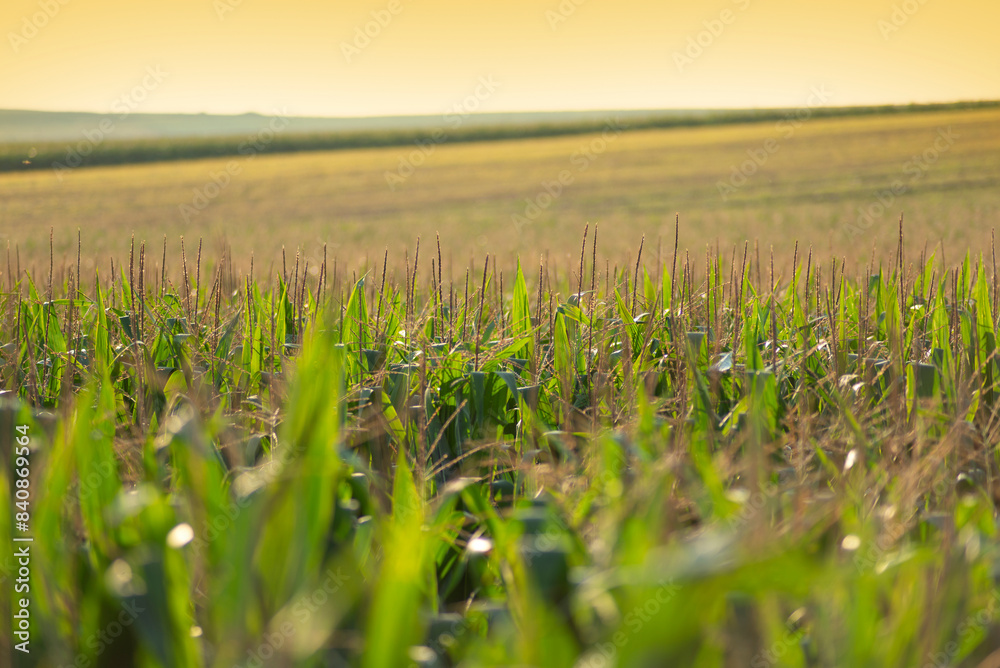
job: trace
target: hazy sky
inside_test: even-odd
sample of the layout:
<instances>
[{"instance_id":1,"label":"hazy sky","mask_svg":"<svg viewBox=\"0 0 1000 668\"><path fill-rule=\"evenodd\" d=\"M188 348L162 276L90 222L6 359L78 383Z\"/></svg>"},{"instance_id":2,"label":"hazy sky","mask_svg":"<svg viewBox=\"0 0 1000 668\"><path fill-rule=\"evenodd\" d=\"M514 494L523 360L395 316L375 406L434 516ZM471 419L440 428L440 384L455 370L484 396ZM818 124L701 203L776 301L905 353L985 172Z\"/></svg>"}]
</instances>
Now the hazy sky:
<instances>
[{"instance_id":1,"label":"hazy sky","mask_svg":"<svg viewBox=\"0 0 1000 668\"><path fill-rule=\"evenodd\" d=\"M1 0L0 5L0 108L110 112L124 104L135 111L240 113L250 111L304 115L438 114L463 103L480 111L695 107L803 106L815 87L830 92L829 105L1000 98L1000 2L993 0L715 0L707 1L581 0Z\"/></svg>"}]
</instances>

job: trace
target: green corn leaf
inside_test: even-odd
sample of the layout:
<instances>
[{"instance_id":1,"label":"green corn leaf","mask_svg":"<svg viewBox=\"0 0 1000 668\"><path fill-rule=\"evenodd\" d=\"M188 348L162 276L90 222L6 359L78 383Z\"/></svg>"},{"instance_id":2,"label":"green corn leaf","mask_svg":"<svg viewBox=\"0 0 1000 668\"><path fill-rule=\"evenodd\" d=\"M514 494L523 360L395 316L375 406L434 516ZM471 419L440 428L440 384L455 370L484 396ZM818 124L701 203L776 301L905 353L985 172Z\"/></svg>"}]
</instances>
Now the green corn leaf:
<instances>
[{"instance_id":1,"label":"green corn leaf","mask_svg":"<svg viewBox=\"0 0 1000 668\"><path fill-rule=\"evenodd\" d=\"M530 300L520 262L518 262L513 291L513 296L510 325L510 331L515 338L525 337L531 333L532 329L530 310Z\"/></svg>"},{"instance_id":2,"label":"green corn leaf","mask_svg":"<svg viewBox=\"0 0 1000 668\"><path fill-rule=\"evenodd\" d=\"M386 525L386 557L382 565L375 591L368 626L363 663L364 668L392 668L408 664L408 649L416 643L420 633L420 604L423 597L423 585L426 574L426 540L423 529L425 513L423 500L418 490L409 467L404 450L400 449L393 488L393 513Z\"/></svg>"},{"instance_id":3,"label":"green corn leaf","mask_svg":"<svg viewBox=\"0 0 1000 668\"><path fill-rule=\"evenodd\" d=\"M572 383L575 376L575 366L566 327L564 315L558 314L555 320L554 360L556 377L559 384L560 396L564 402L572 402Z\"/></svg>"}]
</instances>

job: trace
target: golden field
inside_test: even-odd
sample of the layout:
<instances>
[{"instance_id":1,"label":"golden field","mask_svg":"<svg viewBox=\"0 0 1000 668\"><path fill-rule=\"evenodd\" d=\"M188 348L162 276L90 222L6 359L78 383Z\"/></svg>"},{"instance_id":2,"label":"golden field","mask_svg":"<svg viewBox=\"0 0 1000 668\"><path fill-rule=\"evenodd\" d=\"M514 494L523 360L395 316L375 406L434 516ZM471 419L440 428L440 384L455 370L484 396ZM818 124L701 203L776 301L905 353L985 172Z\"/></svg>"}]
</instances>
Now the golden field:
<instances>
[{"instance_id":1,"label":"golden field","mask_svg":"<svg viewBox=\"0 0 1000 668\"><path fill-rule=\"evenodd\" d=\"M942 243L947 257L988 248L990 232L1000 219L1000 110L989 109L824 119L810 118L807 109L785 121L656 130L618 130L611 118L604 134L503 141L269 155L265 153L179 162L0 174L0 236L10 241L13 261L38 273L47 270L49 229L53 228L56 260L75 258L78 229L83 237L83 273L106 270L110 257L126 258L131 236L147 242L149 268L158 268L164 235L173 258L183 234L190 254L201 238L210 257L228 242L236 265L247 266L253 251L258 268L279 264L284 246L291 262L297 247L318 268L324 242L341 267L359 267L388 249L391 263L411 254L418 235L428 242L440 231L447 273L491 252L505 265L516 253L527 260L545 252L554 268L575 263L584 224L599 225L601 252L626 262L645 234L645 253L672 250L675 212L681 217L680 246L697 251L707 244L728 248L758 239L763 253L770 245L785 259L796 240L821 256L866 262L875 243L882 250L895 247L898 215L903 212L912 253Z\"/></svg>"}]
</instances>

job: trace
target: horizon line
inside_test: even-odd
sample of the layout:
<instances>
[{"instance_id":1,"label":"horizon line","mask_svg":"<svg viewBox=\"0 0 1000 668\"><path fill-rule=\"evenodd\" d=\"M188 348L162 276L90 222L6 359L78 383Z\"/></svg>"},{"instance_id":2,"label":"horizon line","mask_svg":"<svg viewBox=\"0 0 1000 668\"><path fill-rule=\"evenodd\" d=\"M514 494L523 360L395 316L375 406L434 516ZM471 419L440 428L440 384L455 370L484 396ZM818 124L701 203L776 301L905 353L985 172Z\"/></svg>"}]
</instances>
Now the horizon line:
<instances>
[{"instance_id":1,"label":"horizon line","mask_svg":"<svg viewBox=\"0 0 1000 668\"><path fill-rule=\"evenodd\" d=\"M778 105L774 106L659 107L586 108L582 109L522 109L466 112L466 116L475 117L538 114L588 114L617 112L634 113L691 112L766 111L797 109L797 106ZM920 102L914 101L903 103L839 104L824 105L816 108L835 109L941 107L961 105L1000 105L1000 98L979 98ZM432 113L411 113L352 115L332 115L288 114L288 118L344 120L353 119L376 119L436 117L448 112ZM200 111L137 111L127 114L131 116L207 116L226 117L255 116L268 117L276 114L257 111L231 112L227 113ZM103 111L26 108L0 108L0 113L68 114L101 116L117 113L111 110Z\"/></svg>"}]
</instances>

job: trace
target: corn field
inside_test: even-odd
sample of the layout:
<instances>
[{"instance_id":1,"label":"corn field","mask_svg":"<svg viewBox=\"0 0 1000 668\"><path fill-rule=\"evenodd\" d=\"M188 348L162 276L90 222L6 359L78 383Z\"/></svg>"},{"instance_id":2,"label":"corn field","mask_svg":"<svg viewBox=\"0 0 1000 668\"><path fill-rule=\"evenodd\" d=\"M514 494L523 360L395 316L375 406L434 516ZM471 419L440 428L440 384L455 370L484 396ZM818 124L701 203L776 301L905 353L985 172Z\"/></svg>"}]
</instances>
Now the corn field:
<instances>
[{"instance_id":1,"label":"corn field","mask_svg":"<svg viewBox=\"0 0 1000 668\"><path fill-rule=\"evenodd\" d=\"M14 622L0 634L0 650L17 665L182 667L285 666L803 667L979 666L1000 644L996 500L1000 495L1000 359L997 354L998 275L992 249L951 266L932 253L905 258L900 247L868 262L823 258L797 247L778 261L755 245L698 251L637 252L635 262L600 257L596 227L584 231L578 265L557 270L525 257L502 268L490 255L468 265L459 281L443 275L440 246L346 271L324 260L317 273L283 258L280 270L236 274L230 257L203 260L201 250L156 264L143 244L92 277L80 276L79 261L34 277L9 258L0 308L0 569L3 615Z\"/></svg>"}]
</instances>

